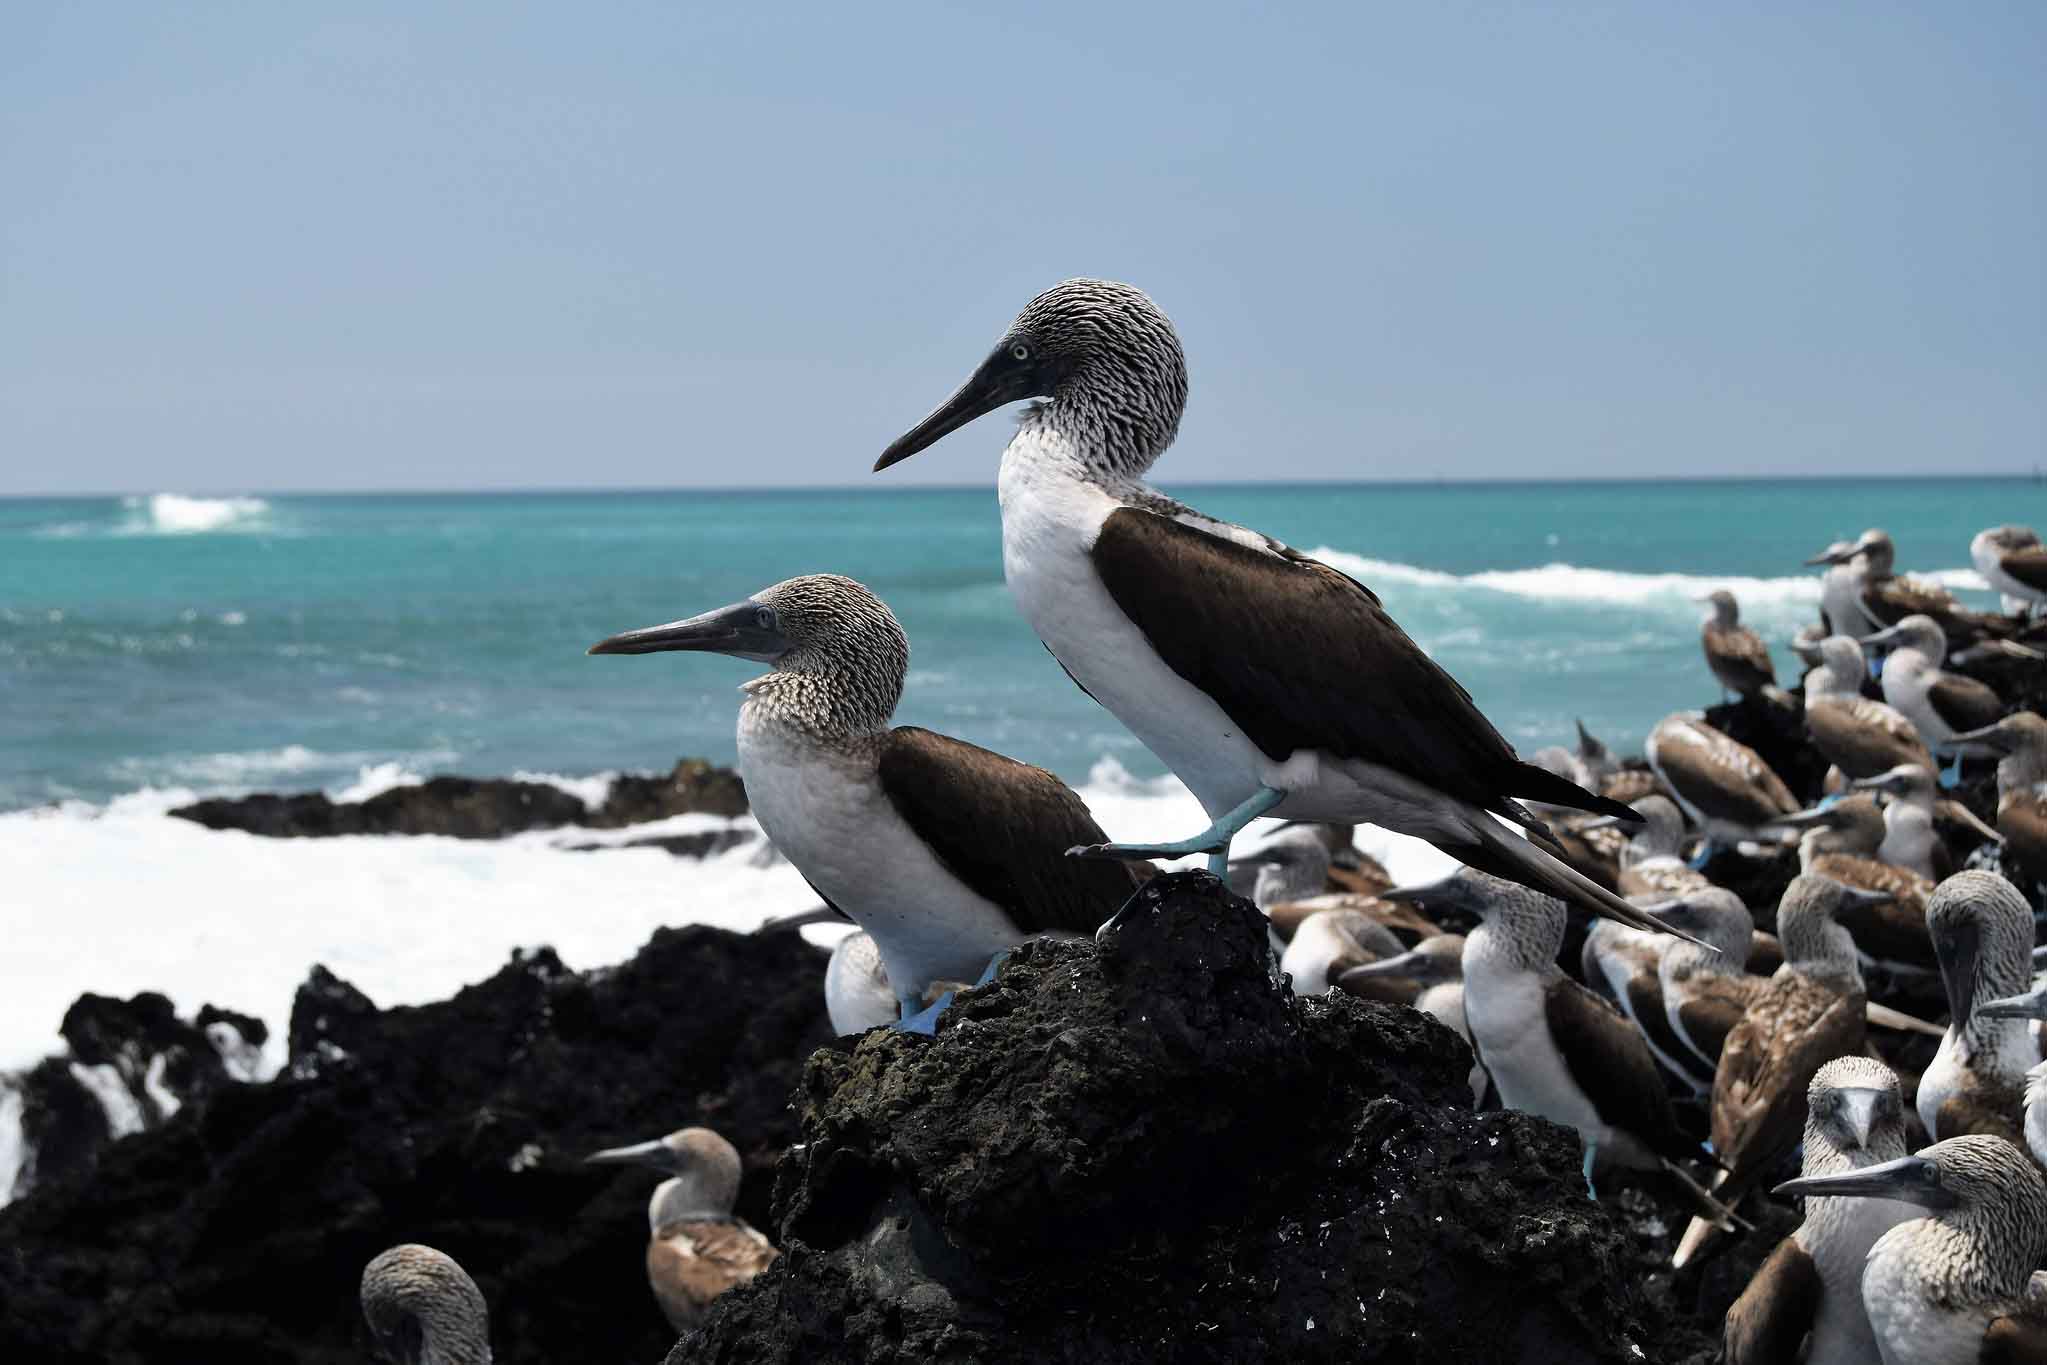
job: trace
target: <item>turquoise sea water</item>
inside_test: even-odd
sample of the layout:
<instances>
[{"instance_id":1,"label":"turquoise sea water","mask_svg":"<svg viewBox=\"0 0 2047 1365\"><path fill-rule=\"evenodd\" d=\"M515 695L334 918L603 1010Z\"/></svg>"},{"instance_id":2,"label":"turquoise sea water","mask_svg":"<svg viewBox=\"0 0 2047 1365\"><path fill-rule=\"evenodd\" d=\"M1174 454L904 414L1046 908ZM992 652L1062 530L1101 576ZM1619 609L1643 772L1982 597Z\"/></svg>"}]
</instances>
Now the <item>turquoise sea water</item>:
<instances>
[{"instance_id":1,"label":"turquoise sea water","mask_svg":"<svg viewBox=\"0 0 2047 1365\"><path fill-rule=\"evenodd\" d=\"M70 799L96 803L145 786L217 790L342 788L379 764L416 772L583 774L664 766L681 753L731 759L737 685L759 668L713 657L586 658L585 646L611 632L697 613L796 573L831 570L863 579L897 610L913 641L912 677L898 719L944 729L1082 780L1104 755L1143 775L1158 765L1065 677L1015 613L1001 577L998 512L992 488L947 490L191 498L174 495L0 501L0 811ZM1986 524L2047 519L2047 489L2025 479L1759 483L1173 487L1191 503L1327 556L1368 584L1524 750L1564 739L1574 716L1629 748L1663 713L1715 697L1697 651L1695 595L1730 585L1777 649L1780 677L1796 678L1784 639L1814 611L1818 579L1799 562L1829 541L1882 525L1898 540L1901 566L1969 588L1967 540Z\"/></svg>"}]
</instances>

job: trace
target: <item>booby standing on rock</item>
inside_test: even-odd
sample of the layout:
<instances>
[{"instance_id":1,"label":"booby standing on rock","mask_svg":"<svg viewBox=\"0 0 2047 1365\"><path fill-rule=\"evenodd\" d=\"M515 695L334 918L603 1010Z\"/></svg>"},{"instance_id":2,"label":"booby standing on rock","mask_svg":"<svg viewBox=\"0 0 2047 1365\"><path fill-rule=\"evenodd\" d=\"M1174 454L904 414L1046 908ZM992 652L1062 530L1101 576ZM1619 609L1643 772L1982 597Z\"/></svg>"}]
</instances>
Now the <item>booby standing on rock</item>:
<instances>
[{"instance_id":1,"label":"booby standing on rock","mask_svg":"<svg viewBox=\"0 0 2047 1365\"><path fill-rule=\"evenodd\" d=\"M754 815L774 843L823 897L874 937L907 1025L928 1032L947 1000L925 1003L932 982L978 980L996 956L1035 933L1092 931L1118 909L1138 884L1127 866L1069 860L1066 848L1104 838L1081 799L1050 773L953 738L913 727L888 728L907 670L908 642L894 615L863 585L838 575L810 575L778 583L733 606L688 619L615 635L592 647L592 655L704 650L772 664L773 671L744 685L738 728L739 763Z\"/></svg>"},{"instance_id":2,"label":"booby standing on rock","mask_svg":"<svg viewBox=\"0 0 2047 1365\"><path fill-rule=\"evenodd\" d=\"M1888 626L1912 615L1929 615L1949 629L1973 635L1982 632L1983 618L1963 608L1946 588L1895 573L1895 546L1889 534L1872 527L1846 550L1843 561L1847 567L1847 580L1862 610L1862 619L1872 623L1870 628ZM1827 601L1823 593L1823 611Z\"/></svg>"},{"instance_id":3,"label":"booby standing on rock","mask_svg":"<svg viewBox=\"0 0 2047 1365\"><path fill-rule=\"evenodd\" d=\"M1988 1004L2026 991L2031 983L2032 914L2023 899L2006 879L1987 871L1960 872L1941 883L1926 906L1926 924L1937 953L1952 1020L1938 1052L1920 1079L1916 1107L1925 1130L1935 1139L1982 1132L2021 1142L2024 1077L2042 1058L2025 1019Z\"/></svg>"},{"instance_id":4,"label":"booby standing on rock","mask_svg":"<svg viewBox=\"0 0 2047 1365\"><path fill-rule=\"evenodd\" d=\"M1971 541L1971 560L1992 589L2002 594L2008 606L2015 602L2023 609L2036 609L2047 604L2047 547L2043 547L2038 534L2030 527L2005 525L1980 531Z\"/></svg>"},{"instance_id":5,"label":"booby standing on rock","mask_svg":"<svg viewBox=\"0 0 2047 1365\"><path fill-rule=\"evenodd\" d=\"M1713 610L1701 627L1701 645L1710 670L1721 686L1742 699L1776 691L1774 667L1766 644L1754 630L1739 624L1739 606L1733 594L1721 588L1698 600L1711 604Z\"/></svg>"},{"instance_id":6,"label":"booby standing on rock","mask_svg":"<svg viewBox=\"0 0 2047 1365\"><path fill-rule=\"evenodd\" d=\"M471 1277L454 1259L429 1246L402 1243L377 1255L365 1267L359 1287L360 1308L379 1351L394 1365L491 1365L487 1302Z\"/></svg>"},{"instance_id":7,"label":"booby standing on rock","mask_svg":"<svg viewBox=\"0 0 2047 1365\"><path fill-rule=\"evenodd\" d=\"M1859 1169L1798 1178L1776 1187L1779 1195L1872 1198L1910 1202L1932 1215L1902 1222L1882 1234L1870 1250L1862 1277L1862 1299L1885 1365L2010 1365L2047 1360L2047 1307L2027 1294L2031 1275L2047 1249L2047 1183L2019 1148L2001 1138L1973 1134L1937 1142L1915 1154Z\"/></svg>"},{"instance_id":8,"label":"booby standing on rock","mask_svg":"<svg viewBox=\"0 0 2047 1365\"><path fill-rule=\"evenodd\" d=\"M1854 541L1835 541L1820 553L1804 561L1807 566L1827 566L1822 574L1821 621L1827 633L1858 637L1880 628L1887 623L1872 616L1863 601L1864 566L1856 562Z\"/></svg>"},{"instance_id":9,"label":"booby standing on rock","mask_svg":"<svg viewBox=\"0 0 2047 1365\"><path fill-rule=\"evenodd\" d=\"M673 1328L680 1333L696 1324L715 1297L761 1273L779 1254L763 1235L733 1214L743 1173L740 1155L727 1140L710 1129L691 1126L649 1142L597 1152L586 1159L590 1162L645 1165L670 1174L655 1190L648 1204L650 1238L645 1256L648 1281L659 1306Z\"/></svg>"},{"instance_id":10,"label":"booby standing on rock","mask_svg":"<svg viewBox=\"0 0 2047 1365\"><path fill-rule=\"evenodd\" d=\"M1950 786L1959 776L1960 755L1954 744L1956 735L1993 725L2003 714L2002 702L1990 687L1972 678L1943 670L1948 638L1932 617L1917 613L1861 641L1865 645L1892 645L1881 676L1886 702L1909 719L1932 751L1955 754L1955 763L1946 776Z\"/></svg>"},{"instance_id":11,"label":"booby standing on rock","mask_svg":"<svg viewBox=\"0 0 2047 1365\"><path fill-rule=\"evenodd\" d=\"M1699 712L1679 712L1664 718L1651 732L1645 744L1645 758L1695 824L1706 832L1706 846L1696 857L1694 866L1703 866L1716 845L1734 845L1759 838L1766 827L1798 809L1797 801L1771 767L1753 750L1707 724Z\"/></svg>"},{"instance_id":12,"label":"booby standing on rock","mask_svg":"<svg viewBox=\"0 0 2047 1365\"><path fill-rule=\"evenodd\" d=\"M877 471L907 458L981 415L1019 399L1050 398L1028 407L1002 458L999 482L1006 578L1023 614L1068 674L1165 762L1200 801L1212 824L1194 837L1162 845L1092 845L1087 854L1143 858L1206 852L1220 875L1231 837L1257 815L1377 825L1421 838L1466 863L1648 928L1652 922L1552 856L1546 832L1522 800L1631 816L1626 810L1519 759L1465 691L1406 635L1369 590L1342 573L1258 532L1205 516L1145 485L1143 476L1175 438L1188 393L1184 352L1169 319L1147 296L1127 284L1074 278L1034 298L957 392L881 454ZM1515 838L1495 816L1526 828L1532 839Z\"/></svg>"},{"instance_id":13,"label":"booby standing on rock","mask_svg":"<svg viewBox=\"0 0 2047 1365\"><path fill-rule=\"evenodd\" d=\"M1876 897L1809 873L1794 878L1780 900L1777 921L1787 960L1728 1034L1717 1065L1712 1095L1712 1148L1726 1170L1713 1189L1732 1208L1797 1144L1805 1120L1807 1088L1820 1067L1834 1058L1860 1051L1865 1035L1865 993L1852 940L1836 918L1842 904ZM1674 1254L1673 1265L1685 1265L1710 1236L1710 1225L1695 1217Z\"/></svg>"},{"instance_id":14,"label":"booby standing on rock","mask_svg":"<svg viewBox=\"0 0 2047 1365\"><path fill-rule=\"evenodd\" d=\"M1769 982L1745 970L1753 938L1753 918L1738 896L1728 890L1709 886L1657 907L1658 913L1683 924L1718 952L1693 944L1675 944L1659 961L1658 991L1668 1029L1704 1073L1703 1089L1709 1089L1727 1037Z\"/></svg>"},{"instance_id":15,"label":"booby standing on rock","mask_svg":"<svg viewBox=\"0 0 2047 1365\"><path fill-rule=\"evenodd\" d=\"M1868 778L1905 764L1916 764L1932 769L1932 757L1916 727L1903 713L1886 703L1861 695L1864 666L1860 644L1845 635L1828 636L1819 646L1822 663L1806 680L1804 722L1807 736L1818 751L1848 779Z\"/></svg>"},{"instance_id":16,"label":"booby standing on rock","mask_svg":"<svg viewBox=\"0 0 2047 1365\"><path fill-rule=\"evenodd\" d=\"M1871 1365L1880 1355L1860 1291L1867 1255L1877 1239L1899 1223L1920 1216L1911 1204L1881 1199L1812 1197L1806 1201L1803 1221L1764 1261L1725 1317L1723 1365ZM1809 1088L1801 1176L1807 1178L1862 1170L1905 1157L1907 1148L1898 1078L1888 1067L1871 1058L1852 1056L1831 1060L1817 1072Z\"/></svg>"},{"instance_id":17,"label":"booby standing on rock","mask_svg":"<svg viewBox=\"0 0 2047 1365\"><path fill-rule=\"evenodd\" d=\"M1680 857L1685 836L1684 815L1669 798L1652 794L1631 803L1643 822L1634 830L1620 856L1619 893L1629 897L1649 896L1659 900L1677 897L1711 885L1709 880Z\"/></svg>"},{"instance_id":18,"label":"booby standing on rock","mask_svg":"<svg viewBox=\"0 0 2047 1365\"><path fill-rule=\"evenodd\" d=\"M1958 734L1954 739L1958 749L1999 758L1996 773L1999 796L1995 823L2005 842L2006 857L2020 875L2037 884L2047 881L2047 719L2031 711L2019 711L1983 728Z\"/></svg>"},{"instance_id":19,"label":"booby standing on rock","mask_svg":"<svg viewBox=\"0 0 2047 1365\"><path fill-rule=\"evenodd\" d=\"M1986 825L1959 801L1942 801L1931 764L1904 763L1871 777L1854 780L1851 788L1879 792L1886 798L1883 812L1885 835L1877 853L1880 860L1937 882L1954 871L1952 858L1935 825L1936 812L1974 831L1988 841L2003 842L2001 834Z\"/></svg>"},{"instance_id":20,"label":"booby standing on rock","mask_svg":"<svg viewBox=\"0 0 2047 1365\"><path fill-rule=\"evenodd\" d=\"M1436 934L1424 939L1408 952L1346 969L1336 981L1340 988L1370 995L1372 986L1390 981L1411 981L1419 988L1411 1006L1439 1020L1473 1047L1474 1063L1468 1076L1475 1106L1483 1102L1488 1079L1471 1034L1465 1009L1462 956L1466 940L1462 935Z\"/></svg>"},{"instance_id":21,"label":"booby standing on rock","mask_svg":"<svg viewBox=\"0 0 2047 1365\"><path fill-rule=\"evenodd\" d=\"M1886 834L1885 820L1871 798L1857 794L1784 818L1782 827L1804 829L1799 845L1801 871L1882 895L1881 901L1843 905L1837 917L1849 932L1864 960L1891 968L1925 972L1936 969L1937 961L1925 927L1925 909L1936 884L1912 871L1882 862L1876 856Z\"/></svg>"}]
</instances>

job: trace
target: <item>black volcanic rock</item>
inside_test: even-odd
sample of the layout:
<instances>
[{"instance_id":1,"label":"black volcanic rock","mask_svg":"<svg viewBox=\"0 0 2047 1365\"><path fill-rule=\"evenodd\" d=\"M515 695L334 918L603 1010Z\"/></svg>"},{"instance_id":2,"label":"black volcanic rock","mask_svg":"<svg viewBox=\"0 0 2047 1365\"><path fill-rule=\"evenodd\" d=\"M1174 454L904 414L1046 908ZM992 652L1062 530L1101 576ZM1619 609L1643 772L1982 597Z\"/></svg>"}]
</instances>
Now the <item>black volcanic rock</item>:
<instances>
[{"instance_id":1,"label":"black volcanic rock","mask_svg":"<svg viewBox=\"0 0 2047 1365\"><path fill-rule=\"evenodd\" d=\"M1638 1255L1615 1205L1586 1200L1574 1133L1523 1113L1469 1113L1465 1043L1425 1016L1340 995L1296 1000L1271 972L1262 917L1202 872L1156 878L1106 944L1035 942L1017 948L991 985L964 994L931 1040L880 1030L813 1055L802 1076L800 1141L778 1171L774 1214L784 1257L760 1279L726 1296L667 1359L684 1362L1405 1360L1632 1361L1669 1359L1670 1326L1657 1319L1631 1263Z\"/></svg>"},{"instance_id":2,"label":"black volcanic rock","mask_svg":"<svg viewBox=\"0 0 2047 1365\"><path fill-rule=\"evenodd\" d=\"M151 1130L108 1144L95 1159L43 1178L29 1197L0 1210L0 1360L11 1362L277 1362L336 1365L373 1359L359 1324L355 1286L368 1257L396 1241L429 1241L461 1259L490 1298L499 1362L655 1361L674 1339L644 1284L645 1207L655 1174L584 1166L588 1151L704 1122L737 1145L750 1170L739 1211L765 1225L773 1163L795 1133L787 1098L806 1053L830 1037L820 986L825 955L791 934L751 937L693 927L659 933L626 965L578 976L545 951L518 956L493 978L437 1005L381 1010L331 973L316 971L293 1008L290 1065L275 1082L217 1087ZM80 1014L82 1039L98 1037L97 1003Z\"/></svg>"},{"instance_id":3,"label":"black volcanic rock","mask_svg":"<svg viewBox=\"0 0 2047 1365\"><path fill-rule=\"evenodd\" d=\"M322 837L365 834L434 834L465 838L495 838L531 829L574 825L615 829L690 812L735 817L749 809L738 774L700 759L683 759L665 777L623 775L615 779L603 805L592 811L581 799L549 783L447 776L393 788L361 802L336 802L321 793L205 799L169 813L213 829L234 829L269 837Z\"/></svg>"}]
</instances>

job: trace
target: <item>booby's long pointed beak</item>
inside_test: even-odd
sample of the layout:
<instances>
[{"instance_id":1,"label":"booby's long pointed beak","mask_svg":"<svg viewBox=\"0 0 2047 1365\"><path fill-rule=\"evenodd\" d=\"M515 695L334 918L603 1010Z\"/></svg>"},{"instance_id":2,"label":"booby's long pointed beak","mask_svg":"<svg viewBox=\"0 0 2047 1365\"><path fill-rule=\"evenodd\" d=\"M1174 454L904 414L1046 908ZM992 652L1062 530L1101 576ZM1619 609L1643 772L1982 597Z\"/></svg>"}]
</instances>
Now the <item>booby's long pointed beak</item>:
<instances>
[{"instance_id":1,"label":"booby's long pointed beak","mask_svg":"<svg viewBox=\"0 0 2047 1365\"><path fill-rule=\"evenodd\" d=\"M1885 1092L1874 1088L1852 1087L1839 1090L1845 1118L1859 1148L1867 1150L1872 1135L1878 1103Z\"/></svg>"},{"instance_id":2,"label":"booby's long pointed beak","mask_svg":"<svg viewBox=\"0 0 2047 1365\"><path fill-rule=\"evenodd\" d=\"M1973 811L1960 802L1949 799L1937 802L1936 812L1944 818L1950 819L1971 829L1988 841L2001 846L2007 842L2006 837L1999 831L1983 822Z\"/></svg>"},{"instance_id":3,"label":"booby's long pointed beak","mask_svg":"<svg viewBox=\"0 0 2047 1365\"><path fill-rule=\"evenodd\" d=\"M1959 1030L1967 1025L1974 1007L1977 984L1977 967L1981 952L1981 931L1976 919L1967 919L1955 924L1944 925L1933 934L1934 945L1954 1027Z\"/></svg>"},{"instance_id":4,"label":"booby's long pointed beak","mask_svg":"<svg viewBox=\"0 0 2047 1365\"><path fill-rule=\"evenodd\" d=\"M657 1139L628 1146L602 1150L586 1157L585 1162L591 1164L623 1164L651 1166L666 1170L673 1164L673 1154L662 1140Z\"/></svg>"},{"instance_id":5,"label":"booby's long pointed beak","mask_svg":"<svg viewBox=\"0 0 2047 1365\"><path fill-rule=\"evenodd\" d=\"M1899 638L1903 633L1902 624L1894 624L1871 635L1860 638L1859 643L1865 646L1880 645L1887 644Z\"/></svg>"},{"instance_id":6,"label":"booby's long pointed beak","mask_svg":"<svg viewBox=\"0 0 2047 1365\"><path fill-rule=\"evenodd\" d=\"M1890 1198L1937 1210L1952 1207L1956 1200L1942 1184L1938 1165L1927 1157L1912 1155L1857 1170L1827 1175L1801 1177L1776 1186L1773 1192L1779 1196L1834 1197L1875 1197Z\"/></svg>"},{"instance_id":7,"label":"booby's long pointed beak","mask_svg":"<svg viewBox=\"0 0 2047 1365\"><path fill-rule=\"evenodd\" d=\"M1876 908L1894 903L1896 895L1889 891L1849 886L1844 886L1841 901L1844 906L1851 908Z\"/></svg>"},{"instance_id":8,"label":"booby's long pointed beak","mask_svg":"<svg viewBox=\"0 0 2047 1365\"><path fill-rule=\"evenodd\" d=\"M1336 982L1340 987L1347 982L1409 977L1419 980L1430 980L1433 965L1428 955L1416 950L1409 950L1391 957L1351 967L1339 974Z\"/></svg>"},{"instance_id":9,"label":"booby's long pointed beak","mask_svg":"<svg viewBox=\"0 0 2047 1365\"><path fill-rule=\"evenodd\" d=\"M1992 757L2008 755L2018 747L2019 738L2000 721L1978 729L1954 734L1949 741L1948 749L1973 757Z\"/></svg>"},{"instance_id":10,"label":"booby's long pointed beak","mask_svg":"<svg viewBox=\"0 0 2047 1365\"><path fill-rule=\"evenodd\" d=\"M1042 396L1037 368L1028 356L1018 359L1007 346L999 347L955 392L924 419L889 445L873 466L877 473L919 452L973 420L1011 402Z\"/></svg>"},{"instance_id":11,"label":"booby's long pointed beak","mask_svg":"<svg viewBox=\"0 0 2047 1365\"><path fill-rule=\"evenodd\" d=\"M671 651L714 652L761 662L772 662L790 650L790 641L778 630L774 609L749 599L699 616L615 634L590 647L587 654L640 654Z\"/></svg>"},{"instance_id":12,"label":"booby's long pointed beak","mask_svg":"<svg viewBox=\"0 0 2047 1365\"><path fill-rule=\"evenodd\" d=\"M1975 1007L1979 1016L1998 1018L2047 1019L2047 987L2038 987L2022 994L1983 1001Z\"/></svg>"},{"instance_id":13,"label":"booby's long pointed beak","mask_svg":"<svg viewBox=\"0 0 2047 1365\"><path fill-rule=\"evenodd\" d=\"M1777 817L1767 823L1773 827L1792 827L1801 828L1816 825L1830 825L1833 820L1831 808L1824 806L1817 806L1787 815Z\"/></svg>"},{"instance_id":14,"label":"booby's long pointed beak","mask_svg":"<svg viewBox=\"0 0 2047 1365\"><path fill-rule=\"evenodd\" d=\"M1827 550L1802 561L1807 566L1830 565L1842 563L1853 556L1853 547L1842 550Z\"/></svg>"}]
</instances>

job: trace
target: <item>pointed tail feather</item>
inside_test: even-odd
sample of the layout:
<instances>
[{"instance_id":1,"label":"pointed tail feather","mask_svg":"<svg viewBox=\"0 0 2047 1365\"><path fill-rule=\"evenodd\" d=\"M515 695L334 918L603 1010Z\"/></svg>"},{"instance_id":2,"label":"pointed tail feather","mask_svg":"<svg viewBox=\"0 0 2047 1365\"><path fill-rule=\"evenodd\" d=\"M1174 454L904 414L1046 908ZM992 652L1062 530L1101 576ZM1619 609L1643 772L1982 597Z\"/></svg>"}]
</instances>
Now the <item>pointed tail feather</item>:
<instances>
[{"instance_id":1,"label":"pointed tail feather","mask_svg":"<svg viewBox=\"0 0 2047 1365\"><path fill-rule=\"evenodd\" d=\"M1477 869L1577 905L1586 910L1644 931L1670 934L1702 946L1712 946L1644 912L1525 839L1516 836L1490 817L1480 814L1467 823L1475 841L1467 844L1436 843L1441 850Z\"/></svg>"},{"instance_id":2,"label":"pointed tail feather","mask_svg":"<svg viewBox=\"0 0 2047 1365\"><path fill-rule=\"evenodd\" d=\"M1516 764L1508 774L1507 788L1512 796L1549 805L1613 816L1631 825L1641 823L1642 817L1628 805L1585 790L1569 780L1533 764L1522 762Z\"/></svg>"}]
</instances>

